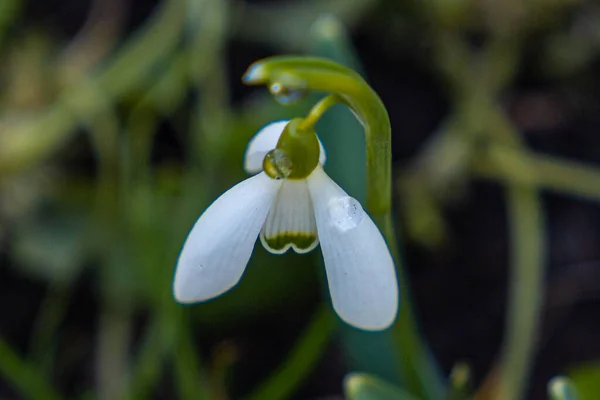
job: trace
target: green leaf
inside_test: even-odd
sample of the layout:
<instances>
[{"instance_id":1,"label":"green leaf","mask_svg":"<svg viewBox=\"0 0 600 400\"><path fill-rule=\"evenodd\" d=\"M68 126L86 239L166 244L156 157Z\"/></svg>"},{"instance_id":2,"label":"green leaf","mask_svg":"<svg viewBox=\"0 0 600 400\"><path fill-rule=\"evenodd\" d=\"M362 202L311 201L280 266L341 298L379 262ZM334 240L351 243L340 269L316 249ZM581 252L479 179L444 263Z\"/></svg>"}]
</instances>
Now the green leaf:
<instances>
[{"instance_id":1,"label":"green leaf","mask_svg":"<svg viewBox=\"0 0 600 400\"><path fill-rule=\"evenodd\" d=\"M373 0L314 0L304 1L281 2L281 5L274 3L267 6L251 4L245 4L244 17L241 21L236 34L246 41L253 41L270 44L279 48L284 52L304 50L306 42L306 29L322 14L331 15L349 25L353 25L377 2Z\"/></svg>"},{"instance_id":2,"label":"green leaf","mask_svg":"<svg viewBox=\"0 0 600 400\"><path fill-rule=\"evenodd\" d=\"M600 362L595 362L593 363L580 365L572 369L568 374L574 385L577 390L578 398L580 400L594 400L598 399L598 393L600 393Z\"/></svg>"},{"instance_id":3,"label":"green leaf","mask_svg":"<svg viewBox=\"0 0 600 400\"><path fill-rule=\"evenodd\" d=\"M449 379L449 384L447 388L446 400L463 400L472 398L472 379L470 366L466 363L458 362L453 367Z\"/></svg>"},{"instance_id":4,"label":"green leaf","mask_svg":"<svg viewBox=\"0 0 600 400\"><path fill-rule=\"evenodd\" d=\"M344 380L344 392L349 400L418 400L418 397L411 394L401 388L392 385L371 375L360 373L349 373Z\"/></svg>"},{"instance_id":5,"label":"green leaf","mask_svg":"<svg viewBox=\"0 0 600 400\"><path fill-rule=\"evenodd\" d=\"M0 339L0 376L20 394L24 400L59 400L61 397L39 372L34 365L20 358L19 356L1 336Z\"/></svg>"},{"instance_id":6,"label":"green leaf","mask_svg":"<svg viewBox=\"0 0 600 400\"><path fill-rule=\"evenodd\" d=\"M335 326L335 322L330 307L327 305L321 307L314 316L312 321L293 348L285 361L272 376L259 386L249 398L250 400L273 399L286 399L294 392L313 369L321 357L325 348L328 343Z\"/></svg>"},{"instance_id":7,"label":"green leaf","mask_svg":"<svg viewBox=\"0 0 600 400\"><path fill-rule=\"evenodd\" d=\"M50 280L67 281L76 275L82 265L86 250L85 242L86 238L81 233L85 224L85 219L72 215L56 215L21 227L17 232L15 245L12 251L15 258L23 269L35 277Z\"/></svg>"}]
</instances>

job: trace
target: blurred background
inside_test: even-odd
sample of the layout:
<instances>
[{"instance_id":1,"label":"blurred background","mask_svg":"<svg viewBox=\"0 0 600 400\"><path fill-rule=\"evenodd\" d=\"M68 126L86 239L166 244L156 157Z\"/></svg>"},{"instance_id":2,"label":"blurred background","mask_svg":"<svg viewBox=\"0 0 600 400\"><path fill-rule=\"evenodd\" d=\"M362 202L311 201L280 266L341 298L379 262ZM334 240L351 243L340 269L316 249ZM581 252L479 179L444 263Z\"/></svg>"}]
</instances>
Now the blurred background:
<instances>
[{"instance_id":1,"label":"blurred background","mask_svg":"<svg viewBox=\"0 0 600 400\"><path fill-rule=\"evenodd\" d=\"M366 372L425 399L497 398L497 372L509 331L519 340L519 323L507 328L513 310L540 299L539 334L527 348L533 356L524 399L547 399L546 383L555 375L569 375L582 399L600 399L600 3L590 0L291 0L287 1L197 0L0 0L0 281L0 399L345 399L385 399L389 397L362 397L343 386L344 378L351 371ZM405 275L403 282L412 297L416 320L438 374L455 385L441 397L412 390L400 369L402 328L370 335L343 325L331 311L319 250L307 255L270 256L258 245L240 285L218 299L194 306L179 306L172 298L171 285L177 254L196 217L222 192L245 177L241 164L247 140L265 123L304 114L318 97L310 97L288 108L277 103L264 88L246 88L239 80L250 63L274 54L308 54L331 58L360 71L386 104L393 127L394 212ZM328 172L355 197L364 199L364 141L360 125L341 106L332 110L318 125L329 154ZM543 282L543 292L528 284L528 271ZM521 297L510 298L520 281Z\"/></svg>"}]
</instances>

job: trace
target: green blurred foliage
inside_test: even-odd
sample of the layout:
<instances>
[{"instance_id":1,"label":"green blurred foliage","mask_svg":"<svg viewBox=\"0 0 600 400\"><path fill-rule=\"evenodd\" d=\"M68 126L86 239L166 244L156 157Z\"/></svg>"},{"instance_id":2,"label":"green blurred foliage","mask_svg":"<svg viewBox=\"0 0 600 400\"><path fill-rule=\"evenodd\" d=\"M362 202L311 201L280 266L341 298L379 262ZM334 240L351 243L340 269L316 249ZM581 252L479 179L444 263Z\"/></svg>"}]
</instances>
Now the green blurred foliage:
<instances>
[{"instance_id":1,"label":"green blurred foliage","mask_svg":"<svg viewBox=\"0 0 600 400\"><path fill-rule=\"evenodd\" d=\"M383 45L395 46L398 54L416 50L413 41L425 37L429 46L424 58L451 98L452 111L430 141L395 182L406 238L433 249L449 240L441 207L464 194L465 182L474 177L494 180L510 188L515 236L531 238L525 248L516 247L515 266L539 263L538 241L543 223L530 216L541 213L535 194L542 188L600 201L600 172L575 162L529 152L499 105L500 94L514 81L526 41L536 36L544 50L538 73L562 80L588 67L600 51L600 14L591 1L553 0L509 1L435 0L406 2L367 0L289 1L265 5L221 0L163 0L137 31L126 36L121 25L126 2L112 2L112 18L103 18L102 0L93 1L85 26L68 41L37 25L16 36L9 33L25 18L24 1L0 1L0 39L3 55L0 101L0 242L15 273L48 285L25 353L0 336L0 376L24 399L62 399L52 379L54 369L68 367L58 350L67 303L82 275L92 273L99 296L98 329L94 363L95 381L80 397L106 399L150 398L165 371L171 372L176 399L229 399L228 377L237 360L236 347L223 342L208 356L200 356L198 328L210 331L247 322L257 316L293 308L319 295L322 278L318 257L271 256L258 245L244 278L233 292L198 307L177 306L171 295L172 268L188 230L207 205L227 188L244 178L242 159L246 143L258 128L269 121L305 115L314 98L284 109L264 92L232 108L225 50L229 40L256 43L281 53L300 52L319 54L360 69L360 61L345 32L329 32L328 20L339 30L385 14L385 23L375 28ZM280 366L247 396L256 399L289 398L310 375L337 329L328 304L320 308ZM365 196L361 129L348 110L335 110L322 121L323 139L339 181L357 198ZM399 355L388 349L404 339L393 332L376 340L340 330L348 358L361 361L353 367L394 379ZM519 378L508 378L491 392L521 395L535 341L535 321L509 326L507 334L522 332L505 343L502 360L505 370L518 371ZM352 374L344 384L350 400L417 398L370 375ZM184 161L153 161L159 128L166 120L184 151ZM570 375L582 399L596 399L600 389L597 365L573 370ZM535 286L514 301L535 319L539 312ZM149 322L134 350L131 344L136 314L147 313ZM351 134L342 151L336 143L335 128ZM484 45L474 50L467 39L475 33L484 37ZM461 386L455 392L467 398L472 391ZM536 284L540 271L523 278ZM436 399L432 388L419 395ZM349 164L346 151L357 153ZM518 215L528 216L520 226ZM565 13L575 16L566 22Z\"/></svg>"},{"instance_id":2,"label":"green blurred foliage","mask_svg":"<svg viewBox=\"0 0 600 400\"><path fill-rule=\"evenodd\" d=\"M568 374L572 385L576 391L576 399L583 400L589 400L597 398L600 390L599 386L600 382L600 364L596 362L597 363L588 363L580 365L571 369Z\"/></svg>"},{"instance_id":3,"label":"green blurred foliage","mask_svg":"<svg viewBox=\"0 0 600 400\"><path fill-rule=\"evenodd\" d=\"M348 400L415 400L419 398L397 387L395 387L377 378L366 374L358 373L353 373L346 376L344 384L344 390Z\"/></svg>"}]
</instances>

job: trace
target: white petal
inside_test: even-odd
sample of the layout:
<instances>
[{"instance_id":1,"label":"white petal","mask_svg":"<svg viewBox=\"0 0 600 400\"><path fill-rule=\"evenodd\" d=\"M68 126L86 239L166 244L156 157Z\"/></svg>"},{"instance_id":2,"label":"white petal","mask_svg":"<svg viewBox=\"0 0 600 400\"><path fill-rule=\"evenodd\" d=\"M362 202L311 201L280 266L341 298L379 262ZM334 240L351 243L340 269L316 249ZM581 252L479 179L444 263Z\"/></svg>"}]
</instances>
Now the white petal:
<instances>
[{"instance_id":1,"label":"white petal","mask_svg":"<svg viewBox=\"0 0 600 400\"><path fill-rule=\"evenodd\" d=\"M320 150L319 159L319 164L322 166L324 166L326 162L326 152L324 147L320 139L318 137Z\"/></svg>"},{"instance_id":2,"label":"white petal","mask_svg":"<svg viewBox=\"0 0 600 400\"><path fill-rule=\"evenodd\" d=\"M244 169L249 174L255 174L262 171L263 167L263 160L267 153L275 148L280 137L285 127L289 121L286 120L269 123L259 130L249 142L245 152L244 163ZM326 160L326 155L325 150L320 140L319 139L320 151L319 161L321 165L324 165Z\"/></svg>"},{"instance_id":3,"label":"white petal","mask_svg":"<svg viewBox=\"0 0 600 400\"><path fill-rule=\"evenodd\" d=\"M190 232L181 251L177 264L173 287L174 296L178 302L187 303L205 300L218 296L233 287L240 279L250 258L257 238L280 186L281 182L272 179L265 174L261 173L238 184L219 197L200 217Z\"/></svg>"},{"instance_id":4,"label":"white petal","mask_svg":"<svg viewBox=\"0 0 600 400\"><path fill-rule=\"evenodd\" d=\"M389 327L396 317L398 306L398 287L394 263L387 246L378 228L356 200L350 197L326 175L322 168L318 167L308 178L308 187L314 206L319 239L321 244L333 306L341 318L348 323L365 330L380 330Z\"/></svg>"},{"instance_id":5,"label":"white petal","mask_svg":"<svg viewBox=\"0 0 600 400\"><path fill-rule=\"evenodd\" d=\"M245 171L250 174L254 174L262 171L264 158L269 151L273 150L276 146L279 138L285 127L289 121L277 121L266 125L257 132L254 137L250 140L245 153L244 166Z\"/></svg>"},{"instance_id":6,"label":"white petal","mask_svg":"<svg viewBox=\"0 0 600 400\"><path fill-rule=\"evenodd\" d=\"M270 252L276 254L282 254L291 248L299 254L307 253L316 247L318 242L316 225L312 203L308 190L307 181L303 180L284 180L275 201L272 206L260 236L263 246Z\"/></svg>"}]
</instances>

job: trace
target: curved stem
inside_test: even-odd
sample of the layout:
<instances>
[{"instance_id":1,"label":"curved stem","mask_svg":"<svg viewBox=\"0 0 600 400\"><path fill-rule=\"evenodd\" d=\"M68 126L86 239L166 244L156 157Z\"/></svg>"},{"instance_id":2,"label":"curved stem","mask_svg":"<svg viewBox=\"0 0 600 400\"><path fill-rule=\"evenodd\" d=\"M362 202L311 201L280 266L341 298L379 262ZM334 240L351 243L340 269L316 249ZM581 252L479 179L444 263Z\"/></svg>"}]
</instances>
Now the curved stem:
<instances>
[{"instance_id":1,"label":"curved stem","mask_svg":"<svg viewBox=\"0 0 600 400\"><path fill-rule=\"evenodd\" d=\"M535 350L543 292L543 227L543 218L539 196L535 187L518 183L510 185L507 189L507 198L512 246L511 252L512 264L508 317L506 331L506 335L502 360L502 378L499 389L498 399L522 399L527 388L526 385Z\"/></svg>"},{"instance_id":2,"label":"curved stem","mask_svg":"<svg viewBox=\"0 0 600 400\"><path fill-rule=\"evenodd\" d=\"M385 220L391 209L391 127L387 112L381 100L360 75L350 69L325 59L310 57L277 56L264 59L253 64L244 75L243 81L248 84L259 84L276 85L280 91L282 87L290 91L298 91L311 90L335 93L353 110L365 128L367 155L367 207L372 216L383 228Z\"/></svg>"},{"instance_id":3,"label":"curved stem","mask_svg":"<svg viewBox=\"0 0 600 400\"><path fill-rule=\"evenodd\" d=\"M338 95L336 94L332 94L322 99L316 104L312 107L307 116L298 126L298 130L306 130L313 129L316 124L326 111L334 105L341 103L345 103L343 99Z\"/></svg>"},{"instance_id":4,"label":"curved stem","mask_svg":"<svg viewBox=\"0 0 600 400\"><path fill-rule=\"evenodd\" d=\"M336 96L352 110L365 129L367 169L367 209L381 230L395 259L401 288L400 292L402 308L394 330L400 352L399 356L402 378L407 388L425 399L440 399L443 395L443 381L433 360L419 334L411 304L407 283L400 259L391 216L391 126L387 112L380 98L358 73L348 68L326 59L311 57L278 56L264 59L255 63L248 69L243 78L244 83L254 85L263 84L268 85L274 95L301 93L311 90L334 93L315 106L308 117L311 120L325 111L336 98L330 96Z\"/></svg>"}]
</instances>

